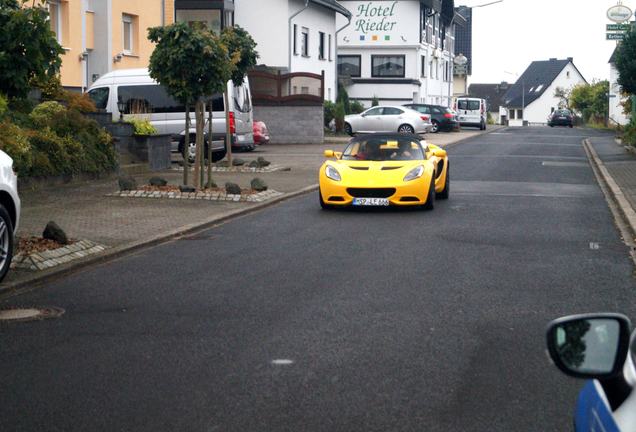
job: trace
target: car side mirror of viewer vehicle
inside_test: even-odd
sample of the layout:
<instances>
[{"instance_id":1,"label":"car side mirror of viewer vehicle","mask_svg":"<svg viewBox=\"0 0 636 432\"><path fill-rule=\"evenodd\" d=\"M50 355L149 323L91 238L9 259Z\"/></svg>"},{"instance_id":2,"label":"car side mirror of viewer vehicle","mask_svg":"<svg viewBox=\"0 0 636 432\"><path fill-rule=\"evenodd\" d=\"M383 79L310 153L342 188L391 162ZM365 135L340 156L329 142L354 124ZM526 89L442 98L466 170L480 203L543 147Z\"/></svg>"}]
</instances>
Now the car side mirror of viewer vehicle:
<instances>
[{"instance_id":1,"label":"car side mirror of viewer vehicle","mask_svg":"<svg viewBox=\"0 0 636 432\"><path fill-rule=\"evenodd\" d=\"M625 315L610 313L600 313L568 316L552 321L549 325L547 331L547 344L549 355L556 366L567 375L579 378L604 380L621 375L629 350L631 323Z\"/></svg>"},{"instance_id":2,"label":"car side mirror of viewer vehicle","mask_svg":"<svg viewBox=\"0 0 636 432\"><path fill-rule=\"evenodd\" d=\"M433 151L434 155L439 158L443 158L447 156L447 152L444 150L440 148L434 148Z\"/></svg>"}]
</instances>

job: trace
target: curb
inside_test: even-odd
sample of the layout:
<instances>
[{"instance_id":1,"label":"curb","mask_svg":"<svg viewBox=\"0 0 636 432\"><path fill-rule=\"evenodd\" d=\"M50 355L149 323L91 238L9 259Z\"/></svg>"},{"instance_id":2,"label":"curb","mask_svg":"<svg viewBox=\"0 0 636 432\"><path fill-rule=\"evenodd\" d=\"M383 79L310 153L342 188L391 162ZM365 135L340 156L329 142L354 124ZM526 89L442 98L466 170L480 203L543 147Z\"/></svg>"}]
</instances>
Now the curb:
<instances>
[{"instance_id":1,"label":"curb","mask_svg":"<svg viewBox=\"0 0 636 432\"><path fill-rule=\"evenodd\" d=\"M106 250L102 253L88 256L70 263L58 266L53 269L36 273L19 280L0 286L0 301L15 295L30 291L37 288L43 284L74 273L92 265L106 263L145 248L154 246L174 240L180 237L200 231L225 222L236 217L256 212L273 205L314 191L318 189L318 184L313 184L301 189L284 194L262 203L254 204L249 207L228 211L211 217L203 221L183 226L149 238L133 242Z\"/></svg>"},{"instance_id":2,"label":"curb","mask_svg":"<svg viewBox=\"0 0 636 432\"><path fill-rule=\"evenodd\" d=\"M636 212L631 205L620 188L607 169L588 139L583 139L583 145L588 155L588 158L607 187L621 214L631 231L632 239L636 233ZM631 243L631 239L624 239L629 242Z\"/></svg>"}]
</instances>

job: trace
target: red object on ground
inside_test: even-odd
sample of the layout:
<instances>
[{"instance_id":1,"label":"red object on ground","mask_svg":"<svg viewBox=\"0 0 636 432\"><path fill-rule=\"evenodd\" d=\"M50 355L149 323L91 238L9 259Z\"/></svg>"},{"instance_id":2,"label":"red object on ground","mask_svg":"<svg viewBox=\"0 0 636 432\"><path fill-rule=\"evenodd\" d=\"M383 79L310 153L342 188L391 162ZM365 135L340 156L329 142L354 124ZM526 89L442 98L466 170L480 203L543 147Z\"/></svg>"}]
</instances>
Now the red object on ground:
<instances>
[{"instance_id":1,"label":"red object on ground","mask_svg":"<svg viewBox=\"0 0 636 432\"><path fill-rule=\"evenodd\" d=\"M253 127L254 143L258 145L267 144L270 140L269 132L265 123L261 121L253 121Z\"/></svg>"}]
</instances>

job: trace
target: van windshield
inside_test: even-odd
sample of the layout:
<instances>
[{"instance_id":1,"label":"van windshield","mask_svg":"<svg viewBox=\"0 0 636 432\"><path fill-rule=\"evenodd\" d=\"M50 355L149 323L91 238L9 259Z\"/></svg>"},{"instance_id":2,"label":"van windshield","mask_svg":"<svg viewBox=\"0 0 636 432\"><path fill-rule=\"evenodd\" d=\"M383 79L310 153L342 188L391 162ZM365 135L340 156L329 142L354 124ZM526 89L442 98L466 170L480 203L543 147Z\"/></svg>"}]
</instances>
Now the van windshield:
<instances>
[{"instance_id":1,"label":"van windshield","mask_svg":"<svg viewBox=\"0 0 636 432\"><path fill-rule=\"evenodd\" d=\"M480 109L480 102L476 100L459 100L458 103L458 109L461 110L474 110L476 111Z\"/></svg>"}]
</instances>

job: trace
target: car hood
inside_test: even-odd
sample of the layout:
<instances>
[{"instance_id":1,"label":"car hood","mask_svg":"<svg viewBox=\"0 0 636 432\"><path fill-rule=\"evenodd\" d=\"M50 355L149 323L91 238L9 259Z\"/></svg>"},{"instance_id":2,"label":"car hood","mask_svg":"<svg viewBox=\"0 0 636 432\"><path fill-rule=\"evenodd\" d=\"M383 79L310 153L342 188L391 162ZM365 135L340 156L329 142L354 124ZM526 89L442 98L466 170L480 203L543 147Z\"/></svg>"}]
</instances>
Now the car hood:
<instances>
[{"instance_id":1,"label":"car hood","mask_svg":"<svg viewBox=\"0 0 636 432\"><path fill-rule=\"evenodd\" d=\"M348 185L363 187L368 187L394 185L402 183L404 178L407 173L416 167L422 165L426 166L432 162L425 160L391 161L359 161L337 160L324 163L331 165L337 169L342 178L342 182Z\"/></svg>"}]
</instances>

